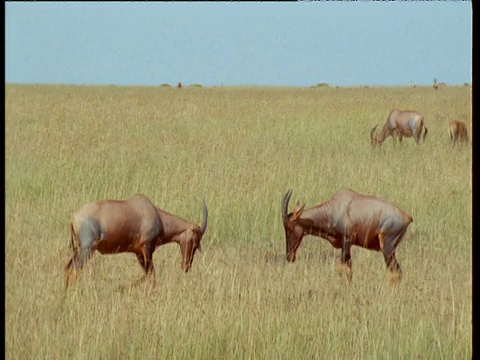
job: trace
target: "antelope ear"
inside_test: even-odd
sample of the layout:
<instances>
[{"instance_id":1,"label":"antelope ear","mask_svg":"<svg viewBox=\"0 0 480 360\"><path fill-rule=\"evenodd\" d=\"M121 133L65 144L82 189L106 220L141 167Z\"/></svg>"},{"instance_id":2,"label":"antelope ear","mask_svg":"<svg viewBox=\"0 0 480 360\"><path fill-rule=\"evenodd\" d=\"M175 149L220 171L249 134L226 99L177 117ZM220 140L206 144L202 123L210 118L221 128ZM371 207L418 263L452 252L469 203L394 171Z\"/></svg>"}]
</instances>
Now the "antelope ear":
<instances>
[{"instance_id":1,"label":"antelope ear","mask_svg":"<svg viewBox=\"0 0 480 360\"><path fill-rule=\"evenodd\" d=\"M305 203L300 209L298 205L294 208L293 213L291 220L292 222L296 222L303 212L304 211Z\"/></svg>"},{"instance_id":2,"label":"antelope ear","mask_svg":"<svg viewBox=\"0 0 480 360\"><path fill-rule=\"evenodd\" d=\"M291 211L294 213L300 209L300 202L298 199L297 202L293 210Z\"/></svg>"},{"instance_id":3,"label":"antelope ear","mask_svg":"<svg viewBox=\"0 0 480 360\"><path fill-rule=\"evenodd\" d=\"M295 207L293 208L292 212L292 216L291 220L300 209L299 203L297 200L297 203Z\"/></svg>"}]
</instances>

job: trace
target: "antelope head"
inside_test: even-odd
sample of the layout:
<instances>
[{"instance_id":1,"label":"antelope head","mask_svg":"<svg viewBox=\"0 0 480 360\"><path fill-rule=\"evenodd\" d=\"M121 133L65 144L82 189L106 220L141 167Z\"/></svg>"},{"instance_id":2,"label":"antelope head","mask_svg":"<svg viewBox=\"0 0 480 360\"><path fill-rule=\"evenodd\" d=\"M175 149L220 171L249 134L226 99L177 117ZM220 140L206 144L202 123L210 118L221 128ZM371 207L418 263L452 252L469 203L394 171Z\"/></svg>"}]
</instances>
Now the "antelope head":
<instances>
[{"instance_id":1,"label":"antelope head","mask_svg":"<svg viewBox=\"0 0 480 360\"><path fill-rule=\"evenodd\" d=\"M296 253L301 243L304 233L304 229L299 223L299 219L303 212L305 205L300 207L298 202L297 204L291 213L288 213L288 205L290 198L292 194L291 188L285 195L282 201L282 218L285 232L286 242L286 257L288 262L294 262L296 257Z\"/></svg>"},{"instance_id":2,"label":"antelope head","mask_svg":"<svg viewBox=\"0 0 480 360\"><path fill-rule=\"evenodd\" d=\"M180 235L180 239L177 240L180 246L182 260L181 265L183 271L187 272L191 269L194 257L197 250L201 251L201 240L205 232L207 227L208 217L208 210L204 199L203 202L203 221L201 227L195 224L190 224L190 227Z\"/></svg>"}]
</instances>

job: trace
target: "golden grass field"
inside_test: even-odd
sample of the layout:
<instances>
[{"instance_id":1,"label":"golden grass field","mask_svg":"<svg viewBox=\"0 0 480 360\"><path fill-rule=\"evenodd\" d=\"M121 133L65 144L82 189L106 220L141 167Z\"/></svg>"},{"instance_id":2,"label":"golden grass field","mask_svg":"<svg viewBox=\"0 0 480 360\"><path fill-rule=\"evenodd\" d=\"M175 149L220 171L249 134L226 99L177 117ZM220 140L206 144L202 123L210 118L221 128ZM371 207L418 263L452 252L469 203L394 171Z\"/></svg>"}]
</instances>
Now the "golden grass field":
<instances>
[{"instance_id":1,"label":"golden grass field","mask_svg":"<svg viewBox=\"0 0 480 360\"><path fill-rule=\"evenodd\" d=\"M471 87L448 87L435 91L432 87L306 88L151 87L6 85L6 163L5 167L6 221L5 265L6 273L5 343L7 359L470 359L472 355L472 144L454 147L449 143L447 127L450 120L465 120L471 133ZM95 254L85 267L75 289L64 290L64 268L71 254L68 244L70 215L84 204L101 199L124 199L141 192L160 208L200 224L204 195L209 209L209 225L189 274L181 272L179 246L173 243L158 248L154 255L157 286L148 294L148 285L129 286L144 274L133 254L105 255ZM290 210L298 200L310 207L327 200L342 187L388 199L414 217L396 254L405 275L398 287L390 287L382 254L352 247L353 279L351 285L335 271L335 257L340 254L325 239L306 236L293 264L285 264L285 238L280 212L281 199L289 188L293 188ZM429 131L425 144L416 145L412 138L395 145L390 137L379 149L371 150L370 129L377 123L381 127L394 107L422 112Z\"/></svg>"}]
</instances>

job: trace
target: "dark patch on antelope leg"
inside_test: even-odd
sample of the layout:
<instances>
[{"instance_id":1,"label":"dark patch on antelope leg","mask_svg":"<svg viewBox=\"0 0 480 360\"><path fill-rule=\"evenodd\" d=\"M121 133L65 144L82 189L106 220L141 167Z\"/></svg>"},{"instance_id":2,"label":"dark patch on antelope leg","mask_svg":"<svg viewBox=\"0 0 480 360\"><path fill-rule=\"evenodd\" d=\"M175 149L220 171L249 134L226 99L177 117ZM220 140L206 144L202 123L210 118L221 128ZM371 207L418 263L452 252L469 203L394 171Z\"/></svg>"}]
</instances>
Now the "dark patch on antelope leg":
<instances>
[{"instance_id":1,"label":"dark patch on antelope leg","mask_svg":"<svg viewBox=\"0 0 480 360\"><path fill-rule=\"evenodd\" d=\"M135 254L137 258L145 273L141 278L134 283L135 286L139 284L144 281L147 277L151 277L152 285L153 286L155 282L155 274L153 262L153 253L152 249L153 247L151 242L147 242L143 247L141 252L136 252Z\"/></svg>"},{"instance_id":2,"label":"dark patch on antelope leg","mask_svg":"<svg viewBox=\"0 0 480 360\"><path fill-rule=\"evenodd\" d=\"M397 259L396 260L395 252L396 248L405 234L406 228L402 228L398 234L393 237L387 238L385 242L385 246L383 252L385 262L388 270L390 274L390 279L391 283L397 283L401 279L402 275L402 271Z\"/></svg>"},{"instance_id":3,"label":"dark patch on antelope leg","mask_svg":"<svg viewBox=\"0 0 480 360\"><path fill-rule=\"evenodd\" d=\"M348 281L351 282L353 274L352 273L352 269L351 254L350 250L352 242L350 237L344 237L342 247L341 262L347 266L346 272L347 278Z\"/></svg>"}]
</instances>

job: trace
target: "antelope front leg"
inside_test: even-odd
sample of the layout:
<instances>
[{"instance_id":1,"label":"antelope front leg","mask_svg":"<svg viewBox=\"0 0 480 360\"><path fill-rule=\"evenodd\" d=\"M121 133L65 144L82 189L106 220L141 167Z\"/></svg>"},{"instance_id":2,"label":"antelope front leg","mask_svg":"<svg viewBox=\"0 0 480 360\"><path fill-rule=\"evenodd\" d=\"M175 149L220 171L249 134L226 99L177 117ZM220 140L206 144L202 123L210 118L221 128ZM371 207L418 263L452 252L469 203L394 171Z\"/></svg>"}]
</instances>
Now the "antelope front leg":
<instances>
[{"instance_id":1,"label":"antelope front leg","mask_svg":"<svg viewBox=\"0 0 480 360\"><path fill-rule=\"evenodd\" d=\"M346 264L346 274L348 282L350 283L352 279L353 274L352 273L352 269L351 254L350 250L352 241L351 242L351 237L344 237L342 247L341 259L342 267Z\"/></svg>"},{"instance_id":2,"label":"antelope front leg","mask_svg":"<svg viewBox=\"0 0 480 360\"><path fill-rule=\"evenodd\" d=\"M344 266L341 259L341 255L337 257L336 262L337 271L340 276L343 274L343 268Z\"/></svg>"},{"instance_id":3,"label":"antelope front leg","mask_svg":"<svg viewBox=\"0 0 480 360\"><path fill-rule=\"evenodd\" d=\"M151 244L147 242L142 248L141 252L136 253L137 258L145 273L141 278L134 283L134 286L136 286L143 282L145 279L150 278L151 283L150 285L150 289L154 287L156 282L155 276L155 272L153 264L153 253Z\"/></svg>"},{"instance_id":4,"label":"antelope front leg","mask_svg":"<svg viewBox=\"0 0 480 360\"><path fill-rule=\"evenodd\" d=\"M391 138L392 136L394 146L396 146L397 140L397 132L395 131L394 130L391 134Z\"/></svg>"}]
</instances>

